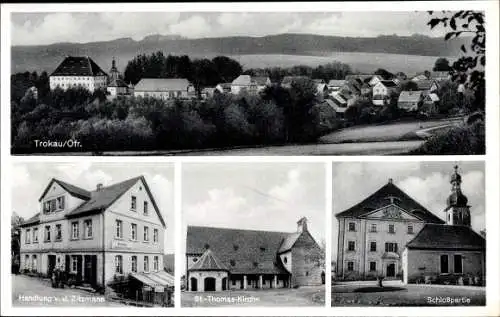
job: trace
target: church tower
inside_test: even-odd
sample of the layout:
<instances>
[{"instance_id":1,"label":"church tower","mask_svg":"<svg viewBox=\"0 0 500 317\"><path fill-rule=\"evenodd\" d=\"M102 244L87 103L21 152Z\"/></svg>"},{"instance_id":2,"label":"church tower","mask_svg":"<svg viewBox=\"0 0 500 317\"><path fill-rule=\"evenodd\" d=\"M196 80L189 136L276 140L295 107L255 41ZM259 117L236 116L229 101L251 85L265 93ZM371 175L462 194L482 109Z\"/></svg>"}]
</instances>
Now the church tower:
<instances>
[{"instance_id":1,"label":"church tower","mask_svg":"<svg viewBox=\"0 0 500 317\"><path fill-rule=\"evenodd\" d=\"M458 172L458 167L456 164L454 167L454 172L450 178L451 188L451 193L447 200L447 206L445 212L447 213L446 218L446 225L461 225L470 227L471 225L470 208L467 197L462 193L461 189L461 185L462 181L461 176Z\"/></svg>"},{"instance_id":2,"label":"church tower","mask_svg":"<svg viewBox=\"0 0 500 317\"><path fill-rule=\"evenodd\" d=\"M112 82L117 80L120 79L120 75L118 70L116 66L116 62L114 57L113 56L112 62L112 66L109 73L109 81Z\"/></svg>"}]
</instances>

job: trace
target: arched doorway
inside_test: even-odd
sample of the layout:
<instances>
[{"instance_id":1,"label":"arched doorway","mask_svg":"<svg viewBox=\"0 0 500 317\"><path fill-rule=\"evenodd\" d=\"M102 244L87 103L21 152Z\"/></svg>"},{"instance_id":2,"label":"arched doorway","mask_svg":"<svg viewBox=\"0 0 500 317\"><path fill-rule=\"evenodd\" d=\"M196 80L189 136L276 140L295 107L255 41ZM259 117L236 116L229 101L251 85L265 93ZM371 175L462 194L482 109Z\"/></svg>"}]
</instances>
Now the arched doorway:
<instances>
[{"instance_id":1,"label":"arched doorway","mask_svg":"<svg viewBox=\"0 0 500 317\"><path fill-rule=\"evenodd\" d=\"M190 282L191 287L191 291L197 291L197 279L193 277L191 277Z\"/></svg>"},{"instance_id":2,"label":"arched doorway","mask_svg":"<svg viewBox=\"0 0 500 317\"><path fill-rule=\"evenodd\" d=\"M212 277L206 277L204 281L204 291L215 291L216 279Z\"/></svg>"},{"instance_id":3,"label":"arched doorway","mask_svg":"<svg viewBox=\"0 0 500 317\"><path fill-rule=\"evenodd\" d=\"M227 290L227 279L225 276L222 280L222 289L223 291Z\"/></svg>"},{"instance_id":4,"label":"arched doorway","mask_svg":"<svg viewBox=\"0 0 500 317\"><path fill-rule=\"evenodd\" d=\"M322 284L325 284L325 274L324 270L321 274L321 280Z\"/></svg>"}]
</instances>

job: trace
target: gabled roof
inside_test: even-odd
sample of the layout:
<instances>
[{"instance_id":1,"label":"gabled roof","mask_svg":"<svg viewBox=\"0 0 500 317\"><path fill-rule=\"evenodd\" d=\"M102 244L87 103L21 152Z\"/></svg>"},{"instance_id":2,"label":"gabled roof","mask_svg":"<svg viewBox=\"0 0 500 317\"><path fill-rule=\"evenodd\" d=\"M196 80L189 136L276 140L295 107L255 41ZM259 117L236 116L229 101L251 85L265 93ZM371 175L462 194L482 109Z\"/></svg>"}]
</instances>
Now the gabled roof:
<instances>
[{"instance_id":1,"label":"gabled roof","mask_svg":"<svg viewBox=\"0 0 500 317\"><path fill-rule=\"evenodd\" d=\"M443 250L441 249L450 250L485 250L485 239L480 235L473 231L470 227L466 226L439 224L426 224L423 228L406 246L410 249L430 249Z\"/></svg>"},{"instance_id":2,"label":"gabled roof","mask_svg":"<svg viewBox=\"0 0 500 317\"><path fill-rule=\"evenodd\" d=\"M22 227L37 224L40 222L40 218L39 220L40 213L36 213L34 216L26 220L20 224L19 223L19 227Z\"/></svg>"},{"instance_id":3,"label":"gabled roof","mask_svg":"<svg viewBox=\"0 0 500 317\"><path fill-rule=\"evenodd\" d=\"M328 86L339 87L343 86L345 84L345 80L335 80L333 79L328 82Z\"/></svg>"},{"instance_id":4,"label":"gabled roof","mask_svg":"<svg viewBox=\"0 0 500 317\"><path fill-rule=\"evenodd\" d=\"M229 271L227 267L220 261L210 249L207 249L199 259L187 270L192 271L199 270L220 271Z\"/></svg>"},{"instance_id":5,"label":"gabled roof","mask_svg":"<svg viewBox=\"0 0 500 317\"><path fill-rule=\"evenodd\" d=\"M430 93L426 95L426 99L431 100L429 101L436 102L440 100L440 99L438 95L434 93Z\"/></svg>"},{"instance_id":6,"label":"gabled roof","mask_svg":"<svg viewBox=\"0 0 500 317\"><path fill-rule=\"evenodd\" d=\"M54 178L52 178L40 197L38 201L41 201L51 187L54 182L58 184L59 185L71 195L80 199L86 200L91 198L91 194L89 191L62 181Z\"/></svg>"},{"instance_id":7,"label":"gabled roof","mask_svg":"<svg viewBox=\"0 0 500 317\"><path fill-rule=\"evenodd\" d=\"M240 75L235 79L233 80L231 84L234 85L251 85L252 83L252 79L250 75Z\"/></svg>"},{"instance_id":8,"label":"gabled roof","mask_svg":"<svg viewBox=\"0 0 500 317\"><path fill-rule=\"evenodd\" d=\"M108 76L90 57L86 56L82 57L80 56L67 56L61 63L50 76Z\"/></svg>"},{"instance_id":9,"label":"gabled roof","mask_svg":"<svg viewBox=\"0 0 500 317\"><path fill-rule=\"evenodd\" d=\"M417 86L419 90L427 90L431 88L433 82L434 81L425 79L426 80L422 80L416 81Z\"/></svg>"},{"instance_id":10,"label":"gabled roof","mask_svg":"<svg viewBox=\"0 0 500 317\"><path fill-rule=\"evenodd\" d=\"M369 212L383 207L389 205L387 197L393 196L399 198L398 202L395 204L414 216L423 220L424 222L441 224L445 222L425 208L390 181L389 182L359 203L342 212L336 214L336 217L350 217L359 218Z\"/></svg>"},{"instance_id":11,"label":"gabled roof","mask_svg":"<svg viewBox=\"0 0 500 317\"><path fill-rule=\"evenodd\" d=\"M159 209L154 198L144 177L140 176L117 183L91 192L91 198L67 214L66 217L74 217L89 213L98 213L103 211L109 207L139 181L143 182L146 191L151 199L154 208L164 228L166 225Z\"/></svg>"},{"instance_id":12,"label":"gabled roof","mask_svg":"<svg viewBox=\"0 0 500 317\"><path fill-rule=\"evenodd\" d=\"M111 79L110 80L108 84L108 87L128 87L128 85L120 78L115 77Z\"/></svg>"},{"instance_id":13,"label":"gabled roof","mask_svg":"<svg viewBox=\"0 0 500 317\"><path fill-rule=\"evenodd\" d=\"M400 95L399 94L398 102L418 102L421 100L422 96L422 91L402 91Z\"/></svg>"},{"instance_id":14,"label":"gabled roof","mask_svg":"<svg viewBox=\"0 0 500 317\"><path fill-rule=\"evenodd\" d=\"M336 99L325 99L324 102L325 102L337 112L340 113L344 113L348 108L346 103L341 103Z\"/></svg>"},{"instance_id":15,"label":"gabled roof","mask_svg":"<svg viewBox=\"0 0 500 317\"><path fill-rule=\"evenodd\" d=\"M191 84L187 79L179 78L142 78L137 84L134 88L135 91L163 91L161 92L170 91L186 91Z\"/></svg>"},{"instance_id":16,"label":"gabled roof","mask_svg":"<svg viewBox=\"0 0 500 317\"><path fill-rule=\"evenodd\" d=\"M298 238L300 237L301 233L297 232L296 233L292 233L287 235L284 239L280 248L278 251L278 253L282 253L287 251L291 249L294 245Z\"/></svg>"},{"instance_id":17,"label":"gabled roof","mask_svg":"<svg viewBox=\"0 0 500 317\"><path fill-rule=\"evenodd\" d=\"M394 81L390 80L382 80L377 84L381 84L387 87L396 87L398 86Z\"/></svg>"},{"instance_id":18,"label":"gabled roof","mask_svg":"<svg viewBox=\"0 0 500 317\"><path fill-rule=\"evenodd\" d=\"M208 249L212 250L231 273L277 273L287 273L278 259L278 253L289 250L288 246L290 242L294 240L293 236L296 233L235 229L195 226L188 226L187 230L186 249L186 254L197 255L202 255ZM287 244L284 245L285 240Z\"/></svg>"}]
</instances>

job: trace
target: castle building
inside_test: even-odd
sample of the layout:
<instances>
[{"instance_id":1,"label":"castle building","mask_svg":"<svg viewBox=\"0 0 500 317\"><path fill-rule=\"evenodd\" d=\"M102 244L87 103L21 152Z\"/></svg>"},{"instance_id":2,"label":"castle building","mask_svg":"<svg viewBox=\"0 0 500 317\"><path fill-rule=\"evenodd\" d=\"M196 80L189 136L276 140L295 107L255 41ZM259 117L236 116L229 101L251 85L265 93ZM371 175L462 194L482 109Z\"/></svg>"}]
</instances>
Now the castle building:
<instances>
[{"instance_id":1,"label":"castle building","mask_svg":"<svg viewBox=\"0 0 500 317\"><path fill-rule=\"evenodd\" d=\"M186 255L187 291L218 291L242 289L286 288L310 285L321 285L324 281L324 266L322 262L323 252L307 229L307 219L303 218L298 221L298 230L292 233L267 231L233 229L193 226L188 226L187 230Z\"/></svg>"},{"instance_id":2,"label":"castle building","mask_svg":"<svg viewBox=\"0 0 500 317\"><path fill-rule=\"evenodd\" d=\"M49 277L55 269L65 272L78 284L85 284L97 287L103 287L116 278L131 276L140 281L148 281L155 286L161 285L163 270L164 239L166 224L144 177L140 176L106 187L98 184L94 190L87 190L57 179L51 179L39 199L39 212L20 225L20 256L22 272L36 272ZM155 285L151 280L157 280Z\"/></svg>"},{"instance_id":3,"label":"castle building","mask_svg":"<svg viewBox=\"0 0 500 317\"><path fill-rule=\"evenodd\" d=\"M467 199L461 191L461 177L456 168L451 178L452 192L447 201L446 223L401 190L391 180L374 193L356 205L336 215L339 222L336 278L347 280L373 279L381 276L387 279L401 279L406 283L435 280L451 273L474 278L483 278L485 261L485 240L471 229L470 208L467 204Z\"/></svg>"},{"instance_id":4,"label":"castle building","mask_svg":"<svg viewBox=\"0 0 500 317\"><path fill-rule=\"evenodd\" d=\"M81 87L88 89L91 93L98 89L104 89L107 87L108 75L88 56L80 57L82 56L67 56L49 77L49 83L51 91L57 88L65 89Z\"/></svg>"}]
</instances>

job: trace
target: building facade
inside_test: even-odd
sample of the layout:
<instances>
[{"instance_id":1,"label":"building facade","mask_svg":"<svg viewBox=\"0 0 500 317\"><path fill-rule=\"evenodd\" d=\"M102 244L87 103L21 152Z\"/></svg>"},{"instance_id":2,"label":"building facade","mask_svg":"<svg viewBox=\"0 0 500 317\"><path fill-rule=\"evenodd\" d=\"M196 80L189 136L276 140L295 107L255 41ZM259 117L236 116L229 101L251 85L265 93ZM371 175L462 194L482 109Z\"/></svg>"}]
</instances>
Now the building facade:
<instances>
[{"instance_id":1,"label":"building facade","mask_svg":"<svg viewBox=\"0 0 500 317\"><path fill-rule=\"evenodd\" d=\"M338 279L351 280L372 279L382 277L389 279L400 279L407 283L439 283L445 281L458 284L482 285L485 279L485 239L471 229L470 207L466 197L461 190L461 177L456 168L451 177L452 192L447 200L446 222L427 210L393 184L391 180L377 191L356 205L336 215L339 225L336 275Z\"/></svg>"},{"instance_id":2,"label":"building facade","mask_svg":"<svg viewBox=\"0 0 500 317\"><path fill-rule=\"evenodd\" d=\"M126 276L130 273L155 273L163 270L163 254L166 224L143 176L105 187L98 184L95 190L89 191L56 179L51 180L39 199L39 212L21 225L21 244L20 249L21 271L37 272L50 277L55 269L66 272L77 284L87 284L98 287L103 287L116 278Z\"/></svg>"},{"instance_id":3,"label":"building facade","mask_svg":"<svg viewBox=\"0 0 500 317\"><path fill-rule=\"evenodd\" d=\"M324 277L323 251L316 242L307 229L307 220L303 217L298 223L298 231L291 233L204 227L188 226L187 235L186 262L186 282L188 291L217 291L243 289L286 288L310 285L322 285Z\"/></svg>"},{"instance_id":4,"label":"building facade","mask_svg":"<svg viewBox=\"0 0 500 317\"><path fill-rule=\"evenodd\" d=\"M106 89L108 80L108 75L88 56L83 57L79 56L67 56L49 77L49 83L51 91L57 88L65 90L72 88L82 87L92 92L98 89Z\"/></svg>"},{"instance_id":5,"label":"building facade","mask_svg":"<svg viewBox=\"0 0 500 317\"><path fill-rule=\"evenodd\" d=\"M389 179L388 183L371 195L356 205L336 215L339 224L338 235L337 266L336 272L338 277L345 280L372 279L381 276L391 279L401 278L402 270L401 253L408 242L412 240L419 231L428 223L443 224L442 220L426 209L400 189Z\"/></svg>"}]
</instances>

